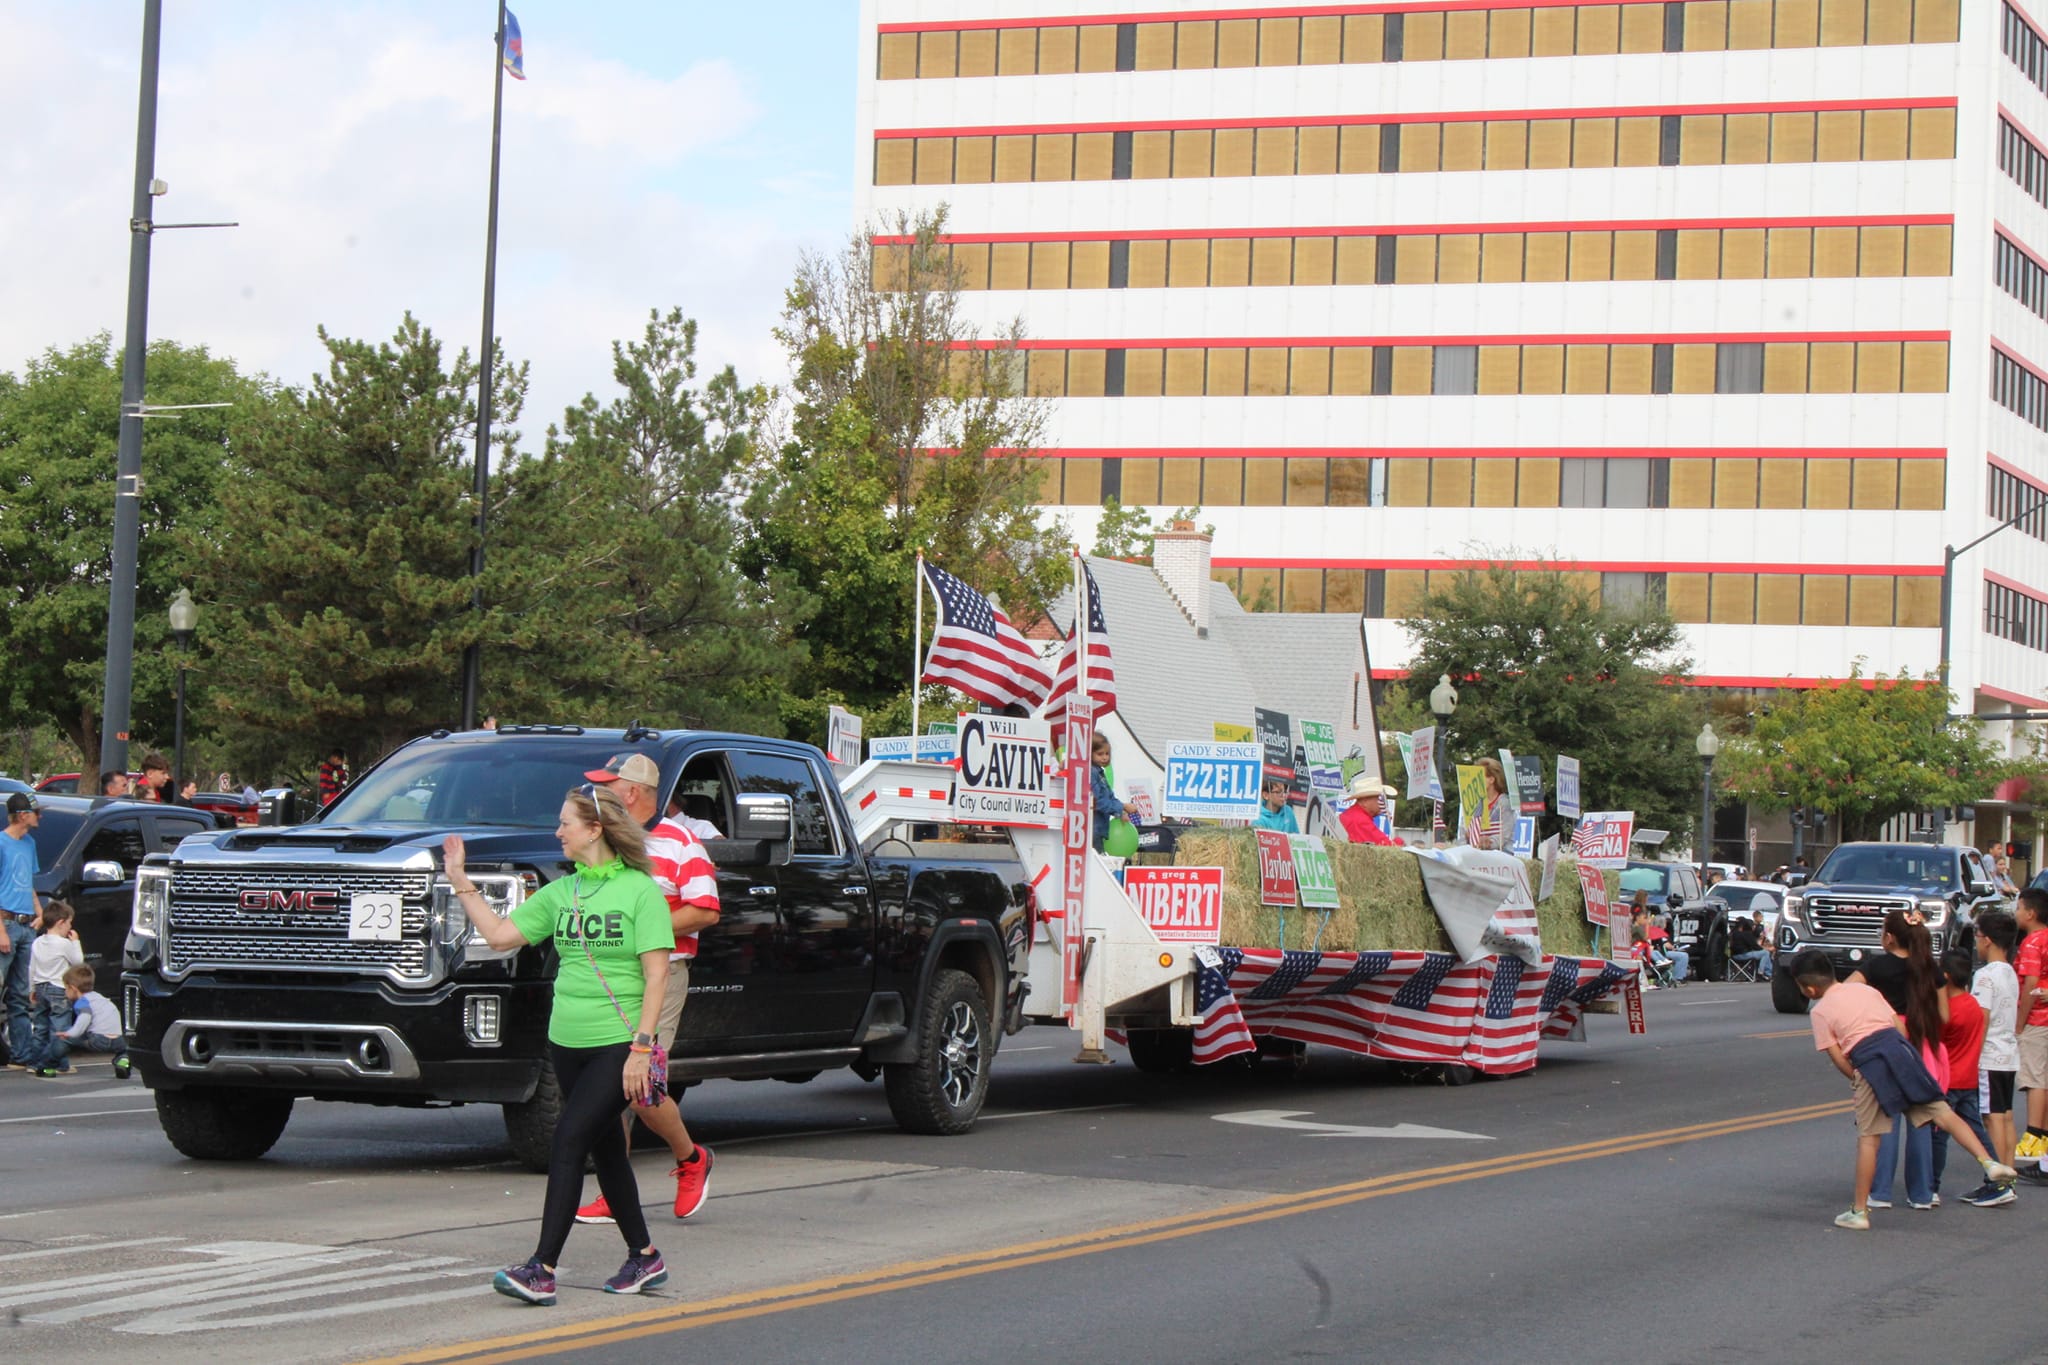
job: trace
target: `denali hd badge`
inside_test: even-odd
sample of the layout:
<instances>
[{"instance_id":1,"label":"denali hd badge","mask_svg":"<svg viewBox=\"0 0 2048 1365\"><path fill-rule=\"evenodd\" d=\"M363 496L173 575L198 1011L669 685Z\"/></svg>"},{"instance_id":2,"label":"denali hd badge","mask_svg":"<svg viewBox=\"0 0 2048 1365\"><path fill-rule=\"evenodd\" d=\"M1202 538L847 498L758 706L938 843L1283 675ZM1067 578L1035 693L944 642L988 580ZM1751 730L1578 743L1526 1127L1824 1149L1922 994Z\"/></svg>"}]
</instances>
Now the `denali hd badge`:
<instances>
[{"instance_id":1,"label":"denali hd badge","mask_svg":"<svg viewBox=\"0 0 2048 1365\"><path fill-rule=\"evenodd\" d=\"M339 893L331 889L297 890L267 889L245 889L238 894L238 909L244 912L267 913L334 912L339 910Z\"/></svg>"}]
</instances>

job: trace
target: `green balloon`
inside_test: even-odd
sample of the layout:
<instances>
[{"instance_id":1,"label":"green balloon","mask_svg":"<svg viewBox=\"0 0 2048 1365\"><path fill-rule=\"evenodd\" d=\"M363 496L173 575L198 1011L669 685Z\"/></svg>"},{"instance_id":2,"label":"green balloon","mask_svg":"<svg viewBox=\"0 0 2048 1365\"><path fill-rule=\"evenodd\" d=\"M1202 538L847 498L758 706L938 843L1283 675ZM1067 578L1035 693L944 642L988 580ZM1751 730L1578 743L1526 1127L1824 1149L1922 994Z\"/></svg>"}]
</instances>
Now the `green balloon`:
<instances>
[{"instance_id":1,"label":"green balloon","mask_svg":"<svg viewBox=\"0 0 2048 1365\"><path fill-rule=\"evenodd\" d=\"M1139 838L1137 828L1128 819L1118 816L1112 817L1107 830L1104 851L1109 856L1128 858L1138 852Z\"/></svg>"}]
</instances>

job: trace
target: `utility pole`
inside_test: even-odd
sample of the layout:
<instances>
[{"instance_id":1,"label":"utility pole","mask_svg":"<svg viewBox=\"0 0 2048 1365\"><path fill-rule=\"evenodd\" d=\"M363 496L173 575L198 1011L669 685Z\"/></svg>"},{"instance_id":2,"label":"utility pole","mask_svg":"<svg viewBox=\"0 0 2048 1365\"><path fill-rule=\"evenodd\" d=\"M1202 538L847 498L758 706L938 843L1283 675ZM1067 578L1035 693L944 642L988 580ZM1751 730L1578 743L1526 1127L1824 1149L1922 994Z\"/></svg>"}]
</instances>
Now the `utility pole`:
<instances>
[{"instance_id":1,"label":"utility pole","mask_svg":"<svg viewBox=\"0 0 2048 1365\"><path fill-rule=\"evenodd\" d=\"M127 772L131 715L135 609L136 605L149 285L161 15L161 0L144 0L144 24L130 228L131 238L125 344L119 422L107 649L99 772Z\"/></svg>"},{"instance_id":2,"label":"utility pole","mask_svg":"<svg viewBox=\"0 0 2048 1365\"><path fill-rule=\"evenodd\" d=\"M473 456L474 541L470 565L472 615L480 618L483 608L481 591L487 529L489 454L493 394L495 261L497 241L502 111L507 35L506 0L499 0L497 8L496 51L487 218L487 235L480 358L477 434ZM468 730L476 727L480 692L480 641L473 641L464 651L461 714L461 728Z\"/></svg>"}]
</instances>

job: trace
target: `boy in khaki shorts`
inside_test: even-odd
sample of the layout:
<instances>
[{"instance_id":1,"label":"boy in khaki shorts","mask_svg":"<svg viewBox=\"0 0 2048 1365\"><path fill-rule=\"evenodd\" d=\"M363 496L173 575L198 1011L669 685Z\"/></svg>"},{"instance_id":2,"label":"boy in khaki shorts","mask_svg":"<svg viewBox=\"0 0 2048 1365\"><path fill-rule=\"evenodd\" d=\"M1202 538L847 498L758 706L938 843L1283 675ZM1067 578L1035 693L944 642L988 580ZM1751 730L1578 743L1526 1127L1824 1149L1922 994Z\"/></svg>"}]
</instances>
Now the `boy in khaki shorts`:
<instances>
[{"instance_id":1,"label":"boy in khaki shorts","mask_svg":"<svg viewBox=\"0 0 2048 1365\"><path fill-rule=\"evenodd\" d=\"M1849 1230L1869 1230L1868 1202L1881 1140L1891 1131L1894 1116L1902 1112L1915 1128L1931 1122L1979 1160L1987 1181L2000 1186L2013 1180L2017 1172L1993 1159L1970 1130L1945 1102L1942 1090L1906 1039L1904 1026L1879 991L1859 982L1837 982L1832 961L1818 949L1803 949L1789 966L1800 993L1812 1002L1810 1020L1818 1050L1826 1052L1838 1070L1851 1080L1858 1145L1852 1206L1834 1219L1836 1226Z\"/></svg>"},{"instance_id":2,"label":"boy in khaki shorts","mask_svg":"<svg viewBox=\"0 0 2048 1365\"><path fill-rule=\"evenodd\" d=\"M2038 1166L2048 1153L2048 1000L2036 994L2048 970L2048 893L2031 887L2019 896L2013 916L2020 942L2013 966L2018 978L2018 997L2015 1021L2018 1056L2015 1087L2027 1092L2027 1126L2016 1147L2015 1164Z\"/></svg>"},{"instance_id":3,"label":"boy in khaki shorts","mask_svg":"<svg viewBox=\"0 0 2048 1365\"><path fill-rule=\"evenodd\" d=\"M688 991L690 961L696 950L698 933L720 920L715 869L697 836L671 819L656 820L660 768L644 754L621 753L610 759L604 768L584 774L591 782L611 784L630 818L648 827L647 848L654 878L668 904L676 948L671 960L654 1042L665 1054L673 1050ZM676 1163L673 1172L678 1184L673 1214L681 1220L696 1214L707 1197L714 1152L691 1139L672 1094L650 1109L631 1108L624 1118L629 1134L635 1117L669 1144ZM576 1211L577 1221L590 1224L614 1221L603 1195Z\"/></svg>"}]
</instances>

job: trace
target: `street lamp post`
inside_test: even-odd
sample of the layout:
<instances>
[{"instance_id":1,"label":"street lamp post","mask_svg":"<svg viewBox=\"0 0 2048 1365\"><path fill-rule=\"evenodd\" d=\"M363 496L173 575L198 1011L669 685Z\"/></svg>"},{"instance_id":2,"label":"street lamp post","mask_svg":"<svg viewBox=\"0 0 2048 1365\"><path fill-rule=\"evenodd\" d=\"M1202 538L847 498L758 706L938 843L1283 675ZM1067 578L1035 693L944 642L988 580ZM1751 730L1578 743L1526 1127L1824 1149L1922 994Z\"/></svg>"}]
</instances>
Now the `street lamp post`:
<instances>
[{"instance_id":1,"label":"street lamp post","mask_svg":"<svg viewBox=\"0 0 2048 1365\"><path fill-rule=\"evenodd\" d=\"M181 587L169 606L168 613L171 629L177 648L175 689L174 760L174 791L182 796L185 777L185 685L189 653L198 618L198 608L187 588Z\"/></svg>"},{"instance_id":2,"label":"street lamp post","mask_svg":"<svg viewBox=\"0 0 2048 1365\"><path fill-rule=\"evenodd\" d=\"M1697 737L1695 747L1703 765L1702 800L1702 816L1699 840L1699 869L1701 885L1705 885L1711 853L1713 804L1712 793L1712 773L1714 760L1722 743L1710 724L1706 723Z\"/></svg>"},{"instance_id":3,"label":"street lamp post","mask_svg":"<svg viewBox=\"0 0 2048 1365\"><path fill-rule=\"evenodd\" d=\"M1451 768L1448 751L1448 733L1449 721L1458 704L1458 692L1451 682L1450 674L1441 674L1438 683L1431 691L1429 699L1430 708L1437 721L1437 763L1440 786L1446 794L1451 788Z\"/></svg>"}]
</instances>

